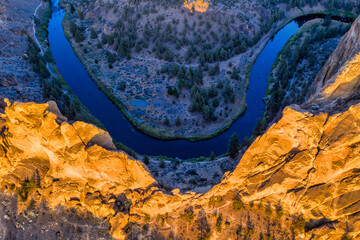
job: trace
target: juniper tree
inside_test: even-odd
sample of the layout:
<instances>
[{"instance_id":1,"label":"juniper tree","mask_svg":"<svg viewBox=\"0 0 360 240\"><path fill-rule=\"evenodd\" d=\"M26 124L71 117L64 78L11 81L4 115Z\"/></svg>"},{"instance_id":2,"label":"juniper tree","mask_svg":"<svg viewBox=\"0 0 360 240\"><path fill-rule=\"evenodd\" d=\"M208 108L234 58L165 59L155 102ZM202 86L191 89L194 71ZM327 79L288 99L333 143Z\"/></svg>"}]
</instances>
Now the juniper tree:
<instances>
[{"instance_id":1,"label":"juniper tree","mask_svg":"<svg viewBox=\"0 0 360 240\"><path fill-rule=\"evenodd\" d=\"M237 133L233 133L229 141L228 150L228 155L233 159L235 159L238 155L238 153L240 149L240 144L239 139Z\"/></svg>"}]
</instances>

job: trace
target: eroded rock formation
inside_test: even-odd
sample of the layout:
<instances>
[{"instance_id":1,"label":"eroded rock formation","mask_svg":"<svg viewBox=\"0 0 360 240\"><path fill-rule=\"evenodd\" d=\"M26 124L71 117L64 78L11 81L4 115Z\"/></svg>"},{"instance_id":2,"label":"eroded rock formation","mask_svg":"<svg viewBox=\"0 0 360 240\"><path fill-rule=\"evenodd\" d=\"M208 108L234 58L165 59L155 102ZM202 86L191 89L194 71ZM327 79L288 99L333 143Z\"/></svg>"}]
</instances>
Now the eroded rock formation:
<instances>
[{"instance_id":1,"label":"eroded rock formation","mask_svg":"<svg viewBox=\"0 0 360 240\"><path fill-rule=\"evenodd\" d=\"M357 93L351 88L358 87L358 73L360 57L360 18L357 18L354 22L349 32L345 34L340 43L316 77L313 84L311 93L312 95L312 99L318 100L325 102L324 100L336 100L340 98L348 98L350 93L351 94ZM346 62L350 62L347 65Z\"/></svg>"},{"instance_id":2,"label":"eroded rock formation","mask_svg":"<svg viewBox=\"0 0 360 240\"><path fill-rule=\"evenodd\" d=\"M38 202L45 200L52 209L60 205L69 207L76 206L88 210L95 216L101 218L111 217L118 213L127 212L133 199L129 199L124 195L125 191L131 192L139 187L144 189L158 185L141 162L131 159L123 152L113 151L116 149L109 134L93 125L82 122L68 123L65 117L61 115L54 102L49 102L45 104L23 103L8 103L5 113L1 115L1 152L0 160L1 168L0 172L1 186L5 189L17 189L19 195L24 202L31 198ZM36 187L36 191L29 190Z\"/></svg>"}]
</instances>

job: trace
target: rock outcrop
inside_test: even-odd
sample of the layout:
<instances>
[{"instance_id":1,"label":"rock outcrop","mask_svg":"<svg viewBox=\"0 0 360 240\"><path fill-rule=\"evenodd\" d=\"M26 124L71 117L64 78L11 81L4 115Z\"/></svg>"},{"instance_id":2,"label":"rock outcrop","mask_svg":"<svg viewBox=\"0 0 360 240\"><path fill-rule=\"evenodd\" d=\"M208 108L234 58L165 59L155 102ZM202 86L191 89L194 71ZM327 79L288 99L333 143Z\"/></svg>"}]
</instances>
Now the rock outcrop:
<instances>
[{"instance_id":1,"label":"rock outcrop","mask_svg":"<svg viewBox=\"0 0 360 240\"><path fill-rule=\"evenodd\" d=\"M335 100L338 98L347 98L350 94L354 93L354 87L357 87L359 79L358 78L358 71L360 58L359 54L360 50L360 16L354 22L349 32L345 34L340 43L316 77L311 92L312 98L319 99L322 101L330 99ZM344 63L349 62L348 65Z\"/></svg>"},{"instance_id":2,"label":"rock outcrop","mask_svg":"<svg viewBox=\"0 0 360 240\"><path fill-rule=\"evenodd\" d=\"M129 158L125 153L117 151L109 134L93 125L82 122L68 123L65 117L61 115L54 102L49 102L45 104L23 103L10 104L7 100L5 111L1 116L0 165L1 163L0 178L2 189L16 189L23 202L30 198L38 202L45 200L52 209L58 206L76 206L90 212L97 217L110 219L117 214L126 213L133 199L129 199L130 193L139 188L144 189L158 185L141 162ZM37 190L30 191L30 185Z\"/></svg>"},{"instance_id":3,"label":"rock outcrop","mask_svg":"<svg viewBox=\"0 0 360 240\"><path fill-rule=\"evenodd\" d=\"M0 173L1 185L7 194L16 191L19 196L19 211L26 209L30 201L40 202L45 200L52 210L60 206L79 209L90 213L96 218L105 218L110 226L110 234L117 239L123 239L130 235L142 238L156 235L160 239L173 237L178 240L185 236L191 239L196 239L203 233L197 230L201 221L206 221L208 232L212 239L228 239L235 235L239 237L251 233L255 240L264 235L287 239L294 233L300 239L320 238L335 239L343 236L360 237L360 227L358 215L360 208L360 153L360 104L356 104L343 112L335 114L323 113L311 113L295 105L286 108L280 121L271 126L263 136L257 138L244 155L234 172L225 176L222 182L204 194L187 193L182 195L177 189L169 192L159 189L156 182L141 162L131 159L125 154L116 150L108 133L92 125L81 122L68 123L58 110L54 101L45 104L25 103L13 103L7 102L5 113L1 115L1 169ZM225 219L232 227L224 228L220 236L218 229L219 216ZM294 231L299 215L305 225ZM346 73L353 75L354 71L348 71L339 76L347 77ZM265 213L261 206L266 203ZM280 205L282 215L278 215L279 209Z\"/></svg>"},{"instance_id":4,"label":"rock outcrop","mask_svg":"<svg viewBox=\"0 0 360 240\"><path fill-rule=\"evenodd\" d=\"M290 215L303 214L306 220L321 221L325 219L330 222L338 224L335 232L328 229L323 229L331 239L339 239L347 229L343 227L346 223L351 225L355 236L359 237L360 226L358 215L360 208L360 178L359 174L360 164L359 154L360 148L359 136L360 132L360 104L350 107L347 111L331 116L325 113L315 115L305 111L297 106L291 106L285 109L281 120L269 128L267 132L256 140L244 155L235 171L225 180L208 193L212 195L216 193L238 190L245 202L270 201L274 206L279 202Z\"/></svg>"}]
</instances>

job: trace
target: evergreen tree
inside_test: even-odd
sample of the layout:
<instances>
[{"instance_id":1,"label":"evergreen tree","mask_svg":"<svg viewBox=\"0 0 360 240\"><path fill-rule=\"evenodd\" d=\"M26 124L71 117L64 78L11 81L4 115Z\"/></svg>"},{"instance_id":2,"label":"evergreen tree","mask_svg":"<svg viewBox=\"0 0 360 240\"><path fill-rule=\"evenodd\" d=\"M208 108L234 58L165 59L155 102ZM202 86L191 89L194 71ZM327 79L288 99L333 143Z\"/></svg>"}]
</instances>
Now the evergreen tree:
<instances>
[{"instance_id":1,"label":"evergreen tree","mask_svg":"<svg viewBox=\"0 0 360 240\"><path fill-rule=\"evenodd\" d=\"M215 160L216 157L214 151L211 151L210 155L210 159L211 161Z\"/></svg>"},{"instance_id":2,"label":"evergreen tree","mask_svg":"<svg viewBox=\"0 0 360 240\"><path fill-rule=\"evenodd\" d=\"M72 20L70 23L70 33L73 35L71 36L75 36L77 30L77 26Z\"/></svg>"},{"instance_id":3,"label":"evergreen tree","mask_svg":"<svg viewBox=\"0 0 360 240\"><path fill-rule=\"evenodd\" d=\"M164 121L164 125L168 126L170 123L168 118L166 117Z\"/></svg>"},{"instance_id":4,"label":"evergreen tree","mask_svg":"<svg viewBox=\"0 0 360 240\"><path fill-rule=\"evenodd\" d=\"M81 29L77 29L75 35L75 41L77 42L81 42L85 40L85 38L83 34L80 30Z\"/></svg>"},{"instance_id":5,"label":"evergreen tree","mask_svg":"<svg viewBox=\"0 0 360 240\"><path fill-rule=\"evenodd\" d=\"M228 155L233 159L235 159L238 155L238 153L240 149L240 144L239 139L237 133L233 133L229 141L228 150Z\"/></svg>"},{"instance_id":6,"label":"evergreen tree","mask_svg":"<svg viewBox=\"0 0 360 240\"><path fill-rule=\"evenodd\" d=\"M150 162L149 161L149 157L145 155L143 159L143 161L147 166Z\"/></svg>"},{"instance_id":7,"label":"evergreen tree","mask_svg":"<svg viewBox=\"0 0 360 240\"><path fill-rule=\"evenodd\" d=\"M234 67L232 72L231 75L231 79L238 80L239 80L239 70L235 67Z\"/></svg>"},{"instance_id":8,"label":"evergreen tree","mask_svg":"<svg viewBox=\"0 0 360 240\"><path fill-rule=\"evenodd\" d=\"M91 32L91 39L96 39L98 37L96 32L92 27Z\"/></svg>"},{"instance_id":9,"label":"evergreen tree","mask_svg":"<svg viewBox=\"0 0 360 240\"><path fill-rule=\"evenodd\" d=\"M74 8L73 4L70 3L70 10L71 14L75 12L75 6Z\"/></svg>"},{"instance_id":10,"label":"evergreen tree","mask_svg":"<svg viewBox=\"0 0 360 240\"><path fill-rule=\"evenodd\" d=\"M175 124L176 126L180 126L181 125L181 121L179 117L178 116L175 120Z\"/></svg>"},{"instance_id":11,"label":"evergreen tree","mask_svg":"<svg viewBox=\"0 0 360 240\"><path fill-rule=\"evenodd\" d=\"M101 45L100 41L98 41L97 46L98 49L102 48L102 43Z\"/></svg>"}]
</instances>

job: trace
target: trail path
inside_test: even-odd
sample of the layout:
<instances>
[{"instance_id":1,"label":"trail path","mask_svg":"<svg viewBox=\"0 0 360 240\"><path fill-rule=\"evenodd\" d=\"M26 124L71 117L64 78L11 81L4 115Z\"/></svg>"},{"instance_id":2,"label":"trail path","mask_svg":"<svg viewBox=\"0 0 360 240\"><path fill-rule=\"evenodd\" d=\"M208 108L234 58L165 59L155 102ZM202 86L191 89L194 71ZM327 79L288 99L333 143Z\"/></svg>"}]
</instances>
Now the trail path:
<instances>
[{"instance_id":1,"label":"trail path","mask_svg":"<svg viewBox=\"0 0 360 240\"><path fill-rule=\"evenodd\" d=\"M40 54L43 55L43 51L40 43L36 37L35 22L36 17L38 9L42 6L43 1L41 0L40 3L36 9L35 9L32 22L33 26L33 37L40 50Z\"/></svg>"}]
</instances>

